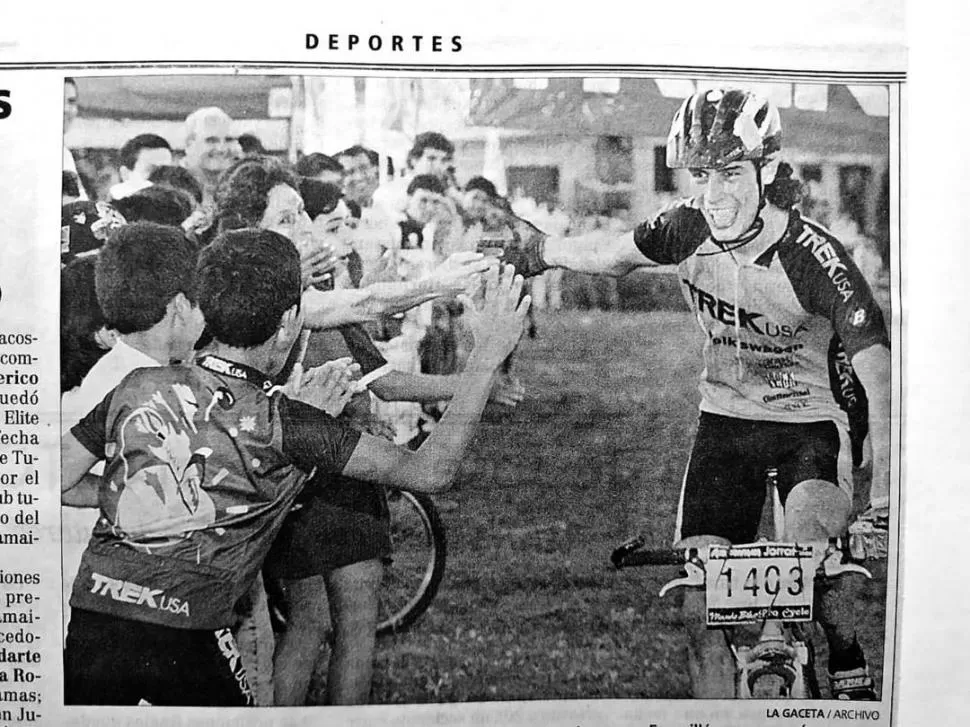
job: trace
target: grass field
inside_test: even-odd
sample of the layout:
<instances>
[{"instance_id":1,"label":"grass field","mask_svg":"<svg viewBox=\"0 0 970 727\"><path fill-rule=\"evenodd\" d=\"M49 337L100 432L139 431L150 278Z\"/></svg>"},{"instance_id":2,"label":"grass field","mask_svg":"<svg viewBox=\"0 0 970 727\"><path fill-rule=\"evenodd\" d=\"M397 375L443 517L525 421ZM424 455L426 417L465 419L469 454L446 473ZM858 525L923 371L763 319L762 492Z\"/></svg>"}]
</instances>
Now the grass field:
<instances>
[{"instance_id":1,"label":"grass field","mask_svg":"<svg viewBox=\"0 0 970 727\"><path fill-rule=\"evenodd\" d=\"M643 532L657 547L668 543L673 530L681 476L696 422L700 335L686 312L614 313L570 311L540 317L538 340L522 342L514 368L529 390L528 400L510 414L489 414L450 497L459 507L443 515L449 528L449 560L443 588L429 612L410 632L379 642L373 694L376 704L502 700L593 698L674 698L689 697L684 636L677 597L657 598L658 589L677 569L633 569L613 573L608 564L610 549L634 532ZM862 594L859 612L867 615L860 637L878 679L881 675L885 606L885 568Z\"/></svg>"}]
</instances>

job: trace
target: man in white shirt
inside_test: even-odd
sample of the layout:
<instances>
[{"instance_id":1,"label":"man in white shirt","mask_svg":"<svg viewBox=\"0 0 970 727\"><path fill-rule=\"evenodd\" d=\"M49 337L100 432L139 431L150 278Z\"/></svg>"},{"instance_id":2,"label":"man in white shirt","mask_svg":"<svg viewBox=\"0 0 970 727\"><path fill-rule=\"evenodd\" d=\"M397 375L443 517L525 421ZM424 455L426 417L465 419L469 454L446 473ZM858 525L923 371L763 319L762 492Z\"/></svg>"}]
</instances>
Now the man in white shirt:
<instances>
[{"instance_id":1,"label":"man in white shirt","mask_svg":"<svg viewBox=\"0 0 970 727\"><path fill-rule=\"evenodd\" d=\"M62 399L62 432L66 432L92 409L134 369L164 365L188 357L204 326L203 318L195 299L196 254L194 247L178 229L149 223L137 223L117 229L98 254L96 273L97 296L108 326L119 333L118 342L91 369L77 388L65 393ZM65 633L70 611L68 601L81 556L98 515L97 509L62 506L62 548Z\"/></svg>"},{"instance_id":2,"label":"man in white shirt","mask_svg":"<svg viewBox=\"0 0 970 727\"><path fill-rule=\"evenodd\" d=\"M183 166L190 171L203 186L204 203L213 201L215 188L221 175L234 161L231 131L232 120L222 109L215 107L205 107L195 111L186 118L185 155Z\"/></svg>"}]
</instances>

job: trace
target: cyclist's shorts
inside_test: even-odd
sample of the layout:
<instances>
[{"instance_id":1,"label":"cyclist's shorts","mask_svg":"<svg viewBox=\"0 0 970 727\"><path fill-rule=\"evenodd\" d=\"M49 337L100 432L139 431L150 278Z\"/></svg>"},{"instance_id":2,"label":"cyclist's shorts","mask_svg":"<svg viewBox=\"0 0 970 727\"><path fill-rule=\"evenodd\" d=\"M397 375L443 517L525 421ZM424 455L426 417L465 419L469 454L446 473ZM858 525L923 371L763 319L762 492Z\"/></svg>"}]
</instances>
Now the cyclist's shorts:
<instances>
[{"instance_id":1,"label":"cyclist's shorts","mask_svg":"<svg viewBox=\"0 0 970 727\"><path fill-rule=\"evenodd\" d=\"M272 547L265 563L265 571L273 578L298 579L325 574L335 569L374 559L389 560L392 551L386 497L382 487L344 477L340 477L316 490L312 481L307 486L307 491L315 491L311 497L302 500L302 506L288 516Z\"/></svg>"},{"instance_id":2,"label":"cyclist's shorts","mask_svg":"<svg viewBox=\"0 0 970 727\"><path fill-rule=\"evenodd\" d=\"M765 470L773 467L778 470L779 495L783 504L794 486L806 480L817 479L836 484L851 496L851 449L846 432L834 422L784 423L738 419L702 412L681 493L675 542L686 537L701 535L719 536L733 543L746 543L756 540L767 491Z\"/></svg>"},{"instance_id":3,"label":"cyclist's shorts","mask_svg":"<svg viewBox=\"0 0 970 727\"><path fill-rule=\"evenodd\" d=\"M143 701L160 706L253 706L254 699L236 643L229 628L212 631L182 629L131 620L76 608L72 612L64 654L65 704L135 706Z\"/></svg>"}]
</instances>

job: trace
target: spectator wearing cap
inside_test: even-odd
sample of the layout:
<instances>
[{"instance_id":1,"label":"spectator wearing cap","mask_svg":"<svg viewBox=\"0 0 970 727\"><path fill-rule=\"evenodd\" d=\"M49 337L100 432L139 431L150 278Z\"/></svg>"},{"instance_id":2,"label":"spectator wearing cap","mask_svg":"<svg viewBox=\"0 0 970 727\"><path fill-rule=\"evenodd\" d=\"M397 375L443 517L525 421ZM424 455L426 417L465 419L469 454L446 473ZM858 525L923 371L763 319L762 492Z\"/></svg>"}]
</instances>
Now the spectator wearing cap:
<instances>
[{"instance_id":1,"label":"spectator wearing cap","mask_svg":"<svg viewBox=\"0 0 970 727\"><path fill-rule=\"evenodd\" d=\"M210 202L213 198L220 177L229 167L233 163L231 130L232 120L222 109L215 107L205 107L195 111L186 118L185 127L185 156L182 165L193 174L202 186L204 202Z\"/></svg>"},{"instance_id":2,"label":"spectator wearing cap","mask_svg":"<svg viewBox=\"0 0 970 727\"><path fill-rule=\"evenodd\" d=\"M104 244L114 230L126 224L125 218L111 205L106 202L76 201L62 207L61 228L61 261L63 266L75 258L95 254Z\"/></svg>"},{"instance_id":3,"label":"spectator wearing cap","mask_svg":"<svg viewBox=\"0 0 970 727\"><path fill-rule=\"evenodd\" d=\"M150 185L151 175L156 168L173 164L172 150L168 141L156 134L147 133L138 135L125 142L119 153L119 171L121 182L110 187L110 195L113 200L120 200Z\"/></svg>"}]
</instances>

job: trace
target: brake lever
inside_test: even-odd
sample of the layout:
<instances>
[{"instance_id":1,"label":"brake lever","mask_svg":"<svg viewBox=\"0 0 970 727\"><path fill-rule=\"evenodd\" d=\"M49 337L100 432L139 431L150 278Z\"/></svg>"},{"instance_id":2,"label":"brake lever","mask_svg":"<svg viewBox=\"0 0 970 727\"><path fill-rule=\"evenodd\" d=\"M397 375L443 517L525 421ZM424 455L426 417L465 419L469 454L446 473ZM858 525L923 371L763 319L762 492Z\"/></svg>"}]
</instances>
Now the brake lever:
<instances>
[{"instance_id":1,"label":"brake lever","mask_svg":"<svg viewBox=\"0 0 970 727\"><path fill-rule=\"evenodd\" d=\"M660 589L659 596L662 597L668 592L678 587L698 586L703 587L705 584L705 569L703 563L695 554L686 560L684 565L686 571L686 575L668 582Z\"/></svg>"},{"instance_id":2,"label":"brake lever","mask_svg":"<svg viewBox=\"0 0 970 727\"><path fill-rule=\"evenodd\" d=\"M826 577L834 577L850 573L858 573L865 576L868 579L872 579L872 575L870 571L857 563L845 563L843 550L836 544L831 542L822 561L822 568L823 572Z\"/></svg>"}]
</instances>

